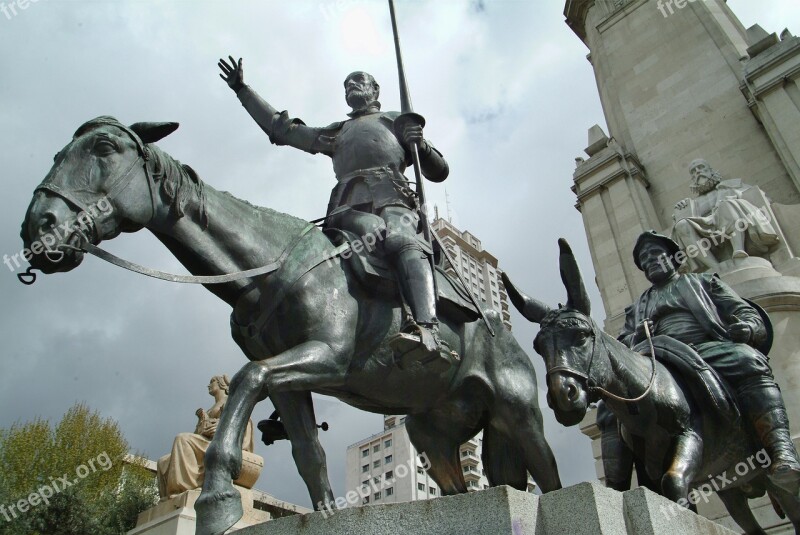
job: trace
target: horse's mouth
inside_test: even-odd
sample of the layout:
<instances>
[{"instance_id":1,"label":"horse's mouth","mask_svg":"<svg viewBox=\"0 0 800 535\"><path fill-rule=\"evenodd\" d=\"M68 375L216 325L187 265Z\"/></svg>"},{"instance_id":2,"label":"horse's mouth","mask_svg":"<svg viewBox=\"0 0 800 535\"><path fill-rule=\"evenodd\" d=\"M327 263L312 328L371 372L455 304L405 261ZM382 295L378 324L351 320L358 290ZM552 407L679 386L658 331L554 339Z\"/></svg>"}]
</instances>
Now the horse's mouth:
<instances>
[{"instance_id":1,"label":"horse's mouth","mask_svg":"<svg viewBox=\"0 0 800 535\"><path fill-rule=\"evenodd\" d=\"M557 421L561 424L567 427L576 425L584 419L589 407L588 397L584 391L580 391L579 395L570 400L568 404L563 403L558 403L553 397L552 391L548 389L547 398L548 405L553 411Z\"/></svg>"},{"instance_id":2,"label":"horse's mouth","mask_svg":"<svg viewBox=\"0 0 800 535\"><path fill-rule=\"evenodd\" d=\"M66 272L76 268L83 260L85 253L82 246L86 238L79 232L73 231L64 242L55 246L49 248L45 247L40 253L35 253L31 252L26 258L31 267L46 274L50 274L60 272Z\"/></svg>"}]
</instances>

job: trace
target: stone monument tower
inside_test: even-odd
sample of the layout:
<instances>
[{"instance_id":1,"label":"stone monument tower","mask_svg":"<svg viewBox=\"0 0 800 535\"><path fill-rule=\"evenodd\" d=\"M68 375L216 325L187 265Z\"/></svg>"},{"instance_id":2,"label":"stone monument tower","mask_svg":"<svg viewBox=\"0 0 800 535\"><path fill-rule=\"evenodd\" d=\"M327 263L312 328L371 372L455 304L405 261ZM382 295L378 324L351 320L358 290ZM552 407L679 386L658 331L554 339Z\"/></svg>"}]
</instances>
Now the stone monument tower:
<instances>
[{"instance_id":1,"label":"stone monument tower","mask_svg":"<svg viewBox=\"0 0 800 535\"><path fill-rule=\"evenodd\" d=\"M688 257L698 260L686 264L696 271L714 270L741 295L761 305L769 313L775 328L775 342L770 355L772 368L785 398L796 445L800 436L800 177L800 41L785 29L779 36L756 25L746 30L724 0L567 0L565 10L566 22L589 49L588 59L594 71L609 133L597 125L590 128L586 157L577 158L573 187L583 219L606 315L605 330L615 336L622 326L625 308L650 285L634 265L631 254L637 236L649 228L674 237L691 236L698 242L693 250L688 239L682 240ZM779 519L764 506L757 514L763 526L776 525ZM584 432L598 436L589 421ZM719 518L721 513L701 508L709 516ZM598 474L602 479L602 465L598 462ZM729 212L726 204L740 208Z\"/></svg>"}]
</instances>

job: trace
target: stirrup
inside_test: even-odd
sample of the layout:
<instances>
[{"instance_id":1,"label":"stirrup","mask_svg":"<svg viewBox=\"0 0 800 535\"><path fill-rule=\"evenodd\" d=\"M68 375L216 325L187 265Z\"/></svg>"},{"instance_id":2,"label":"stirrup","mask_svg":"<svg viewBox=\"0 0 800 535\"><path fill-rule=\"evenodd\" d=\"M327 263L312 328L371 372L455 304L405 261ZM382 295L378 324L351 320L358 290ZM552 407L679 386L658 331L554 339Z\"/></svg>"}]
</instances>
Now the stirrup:
<instances>
[{"instance_id":1,"label":"stirrup","mask_svg":"<svg viewBox=\"0 0 800 535\"><path fill-rule=\"evenodd\" d=\"M445 341L440 339L434 331L414 323L409 323L400 332L389 338L388 342L394 353L395 361L400 369L405 370L418 363L434 373L443 373L449 369L461 359L456 352L451 350Z\"/></svg>"}]
</instances>

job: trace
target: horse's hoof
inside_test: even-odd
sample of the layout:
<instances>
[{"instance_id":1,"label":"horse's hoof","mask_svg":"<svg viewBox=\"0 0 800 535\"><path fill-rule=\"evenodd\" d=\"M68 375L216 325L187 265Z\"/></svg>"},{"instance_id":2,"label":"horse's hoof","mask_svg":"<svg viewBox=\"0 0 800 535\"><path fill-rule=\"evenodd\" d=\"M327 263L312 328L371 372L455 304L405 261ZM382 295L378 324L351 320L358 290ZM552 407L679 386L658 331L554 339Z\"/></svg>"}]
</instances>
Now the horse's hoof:
<instances>
[{"instance_id":1,"label":"horse's hoof","mask_svg":"<svg viewBox=\"0 0 800 535\"><path fill-rule=\"evenodd\" d=\"M196 535L222 535L236 523L243 515L243 510L240 493L232 487L230 490L208 494L203 492L194 505L197 515Z\"/></svg>"},{"instance_id":2,"label":"horse's hoof","mask_svg":"<svg viewBox=\"0 0 800 535\"><path fill-rule=\"evenodd\" d=\"M798 496L800 492L800 466L792 462L786 462L779 464L776 463L771 471L770 478L773 483L794 496Z\"/></svg>"}]
</instances>

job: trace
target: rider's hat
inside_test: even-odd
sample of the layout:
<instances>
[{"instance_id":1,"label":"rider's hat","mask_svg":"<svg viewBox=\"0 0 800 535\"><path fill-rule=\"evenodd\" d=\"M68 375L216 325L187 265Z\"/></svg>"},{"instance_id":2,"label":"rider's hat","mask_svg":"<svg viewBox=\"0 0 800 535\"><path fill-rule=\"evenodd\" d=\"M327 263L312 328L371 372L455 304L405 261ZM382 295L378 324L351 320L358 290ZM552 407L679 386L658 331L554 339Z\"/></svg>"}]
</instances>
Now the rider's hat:
<instances>
[{"instance_id":1,"label":"rider's hat","mask_svg":"<svg viewBox=\"0 0 800 535\"><path fill-rule=\"evenodd\" d=\"M657 243L666 248L673 261L682 264L685 259L681 254L676 259L676 253L680 251L679 245L674 241L668 237L660 234L653 230L649 230L642 233L637 240L633 250L633 256L634 262L638 269L643 270L639 260L639 253L646 243Z\"/></svg>"}]
</instances>

